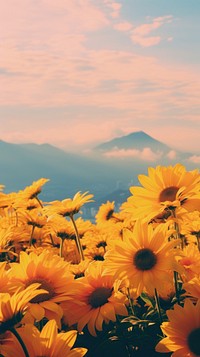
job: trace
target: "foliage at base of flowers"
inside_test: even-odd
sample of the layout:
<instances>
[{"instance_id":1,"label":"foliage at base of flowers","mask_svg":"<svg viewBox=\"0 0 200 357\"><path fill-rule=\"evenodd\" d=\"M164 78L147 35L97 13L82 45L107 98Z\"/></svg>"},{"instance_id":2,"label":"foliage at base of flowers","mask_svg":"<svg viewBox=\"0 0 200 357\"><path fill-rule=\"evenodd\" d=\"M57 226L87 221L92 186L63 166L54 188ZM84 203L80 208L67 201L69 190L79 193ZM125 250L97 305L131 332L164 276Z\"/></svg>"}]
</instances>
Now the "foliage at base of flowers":
<instances>
[{"instance_id":1,"label":"foliage at base of flowers","mask_svg":"<svg viewBox=\"0 0 200 357\"><path fill-rule=\"evenodd\" d=\"M147 356L200 357L200 176L198 170L188 171L182 164L167 167L161 166L148 168L148 175L138 175L140 185L130 187L130 197L115 212L115 202L106 202L101 205L95 217L95 223L81 218L81 207L93 200L93 194L78 192L71 198L44 203L39 197L43 187L49 180L43 177L18 192L0 193L0 356L7 357L44 357L84 356L91 357L106 356L142 357Z\"/></svg>"}]
</instances>

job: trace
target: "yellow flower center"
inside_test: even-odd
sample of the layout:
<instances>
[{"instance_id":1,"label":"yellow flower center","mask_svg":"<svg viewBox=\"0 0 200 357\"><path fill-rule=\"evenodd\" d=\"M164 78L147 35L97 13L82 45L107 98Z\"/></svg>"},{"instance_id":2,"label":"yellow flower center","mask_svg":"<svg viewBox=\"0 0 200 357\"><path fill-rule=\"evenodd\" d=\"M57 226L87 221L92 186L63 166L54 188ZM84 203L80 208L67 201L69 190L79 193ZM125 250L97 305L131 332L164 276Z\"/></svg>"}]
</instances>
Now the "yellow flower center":
<instances>
[{"instance_id":1,"label":"yellow flower center","mask_svg":"<svg viewBox=\"0 0 200 357\"><path fill-rule=\"evenodd\" d=\"M176 193L178 192L179 188L175 186L171 186L166 188L160 193L159 198L159 202L171 201L172 203L176 198Z\"/></svg>"},{"instance_id":2,"label":"yellow flower center","mask_svg":"<svg viewBox=\"0 0 200 357\"><path fill-rule=\"evenodd\" d=\"M49 282L42 278L35 278L37 279L33 279L26 284L26 288L27 287L34 283L39 283L41 284L39 288L39 289L43 289L47 291L49 293L43 293L37 296L30 300L30 303L38 303L49 300L54 296L55 296L54 290L50 283L51 282Z\"/></svg>"},{"instance_id":3,"label":"yellow flower center","mask_svg":"<svg viewBox=\"0 0 200 357\"><path fill-rule=\"evenodd\" d=\"M139 250L135 254L133 262L135 266L138 270L144 271L152 269L156 264L157 260L157 258L153 251L147 248L143 248Z\"/></svg>"},{"instance_id":4,"label":"yellow flower center","mask_svg":"<svg viewBox=\"0 0 200 357\"><path fill-rule=\"evenodd\" d=\"M97 308L103 305L108 302L108 298L112 295L112 289L110 288L104 287L100 287L96 289L91 293L91 294L88 299L88 303L94 308Z\"/></svg>"},{"instance_id":5,"label":"yellow flower center","mask_svg":"<svg viewBox=\"0 0 200 357\"><path fill-rule=\"evenodd\" d=\"M188 336L188 345L191 352L197 356L200 356L200 327L198 328L197 328L192 331L191 332Z\"/></svg>"}]
</instances>

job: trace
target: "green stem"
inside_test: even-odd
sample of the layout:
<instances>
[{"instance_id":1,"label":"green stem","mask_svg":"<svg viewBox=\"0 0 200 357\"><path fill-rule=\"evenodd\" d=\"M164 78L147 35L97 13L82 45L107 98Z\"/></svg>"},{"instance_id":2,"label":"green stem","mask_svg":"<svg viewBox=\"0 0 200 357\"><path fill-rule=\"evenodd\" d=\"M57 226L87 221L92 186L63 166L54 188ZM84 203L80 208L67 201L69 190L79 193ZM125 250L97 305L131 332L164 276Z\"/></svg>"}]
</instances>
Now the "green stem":
<instances>
[{"instance_id":1,"label":"green stem","mask_svg":"<svg viewBox=\"0 0 200 357\"><path fill-rule=\"evenodd\" d=\"M197 240L197 246L200 253L200 232L198 232L196 236Z\"/></svg>"},{"instance_id":2,"label":"green stem","mask_svg":"<svg viewBox=\"0 0 200 357\"><path fill-rule=\"evenodd\" d=\"M52 234L51 233L49 234L52 246L55 247L55 244L53 240Z\"/></svg>"},{"instance_id":3,"label":"green stem","mask_svg":"<svg viewBox=\"0 0 200 357\"><path fill-rule=\"evenodd\" d=\"M176 233L176 239L180 239L181 241L181 248L183 251L184 245L184 241L182 237L181 236L179 226L177 222L176 221L176 214L175 209L172 209L172 216L173 216L175 220L174 222L174 226Z\"/></svg>"},{"instance_id":4,"label":"green stem","mask_svg":"<svg viewBox=\"0 0 200 357\"><path fill-rule=\"evenodd\" d=\"M175 270L174 272L174 278L175 292L177 300L177 302L180 306L180 296L178 282L178 274Z\"/></svg>"},{"instance_id":5,"label":"green stem","mask_svg":"<svg viewBox=\"0 0 200 357\"><path fill-rule=\"evenodd\" d=\"M161 325L163 321L161 311L159 296L158 297L157 289L155 289L155 301L158 314L160 322Z\"/></svg>"},{"instance_id":6,"label":"green stem","mask_svg":"<svg viewBox=\"0 0 200 357\"><path fill-rule=\"evenodd\" d=\"M35 225L33 225L32 228L31 236L29 242L29 246L31 246L32 245L33 235L35 229Z\"/></svg>"},{"instance_id":7,"label":"green stem","mask_svg":"<svg viewBox=\"0 0 200 357\"><path fill-rule=\"evenodd\" d=\"M59 254L61 258L62 256L63 258L63 254L64 240L66 239L61 239L60 248Z\"/></svg>"},{"instance_id":8,"label":"green stem","mask_svg":"<svg viewBox=\"0 0 200 357\"><path fill-rule=\"evenodd\" d=\"M25 355L25 357L30 357L27 349L26 346L23 341L21 337L17 331L13 326L12 328L10 328L11 333L13 333L13 334L17 339L21 346Z\"/></svg>"},{"instance_id":9,"label":"green stem","mask_svg":"<svg viewBox=\"0 0 200 357\"><path fill-rule=\"evenodd\" d=\"M127 297L128 295L129 304L131 311L132 315L134 316L135 315L132 302L130 295L130 290L131 289L127 288L127 293L128 291Z\"/></svg>"},{"instance_id":10,"label":"green stem","mask_svg":"<svg viewBox=\"0 0 200 357\"><path fill-rule=\"evenodd\" d=\"M77 228L73 215L72 213L70 216L70 218L73 224L75 232L76 238L76 242L77 246L80 256L81 260L84 260L85 259L84 256L82 247L79 234Z\"/></svg>"},{"instance_id":11,"label":"green stem","mask_svg":"<svg viewBox=\"0 0 200 357\"><path fill-rule=\"evenodd\" d=\"M41 208L43 208L43 206L39 198L38 197L37 195L36 197L35 197Z\"/></svg>"}]
</instances>

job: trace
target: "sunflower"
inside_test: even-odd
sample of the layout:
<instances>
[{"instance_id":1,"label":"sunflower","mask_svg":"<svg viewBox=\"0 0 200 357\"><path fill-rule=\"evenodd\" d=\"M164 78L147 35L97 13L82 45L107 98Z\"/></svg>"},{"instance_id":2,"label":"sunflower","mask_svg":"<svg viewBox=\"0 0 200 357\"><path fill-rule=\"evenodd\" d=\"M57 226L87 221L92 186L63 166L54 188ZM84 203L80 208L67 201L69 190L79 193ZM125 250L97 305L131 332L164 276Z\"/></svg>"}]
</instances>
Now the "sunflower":
<instances>
[{"instance_id":1,"label":"sunflower","mask_svg":"<svg viewBox=\"0 0 200 357\"><path fill-rule=\"evenodd\" d=\"M92 262L90 264L85 272L85 277L75 280L71 293L71 301L67 301L66 303L62 303L64 314L63 322L71 326L77 323L78 331L82 331L86 324L91 335L96 336L96 330L102 331L103 322L107 323L110 321L116 321L116 315L127 316L126 302L126 296L120 291L121 281L117 280L114 280L113 276L104 274L103 264L99 262Z\"/></svg>"},{"instance_id":2,"label":"sunflower","mask_svg":"<svg viewBox=\"0 0 200 357\"><path fill-rule=\"evenodd\" d=\"M185 216L180 229L181 234L185 236L185 239L187 244L191 242L197 245L200 251L200 211L195 211L189 213Z\"/></svg>"},{"instance_id":3,"label":"sunflower","mask_svg":"<svg viewBox=\"0 0 200 357\"><path fill-rule=\"evenodd\" d=\"M13 242L12 242L14 234L14 227L12 226L7 227L9 228L1 228L0 226L0 261L4 261L5 259L12 260L13 256L14 254L15 256L15 252L13 252Z\"/></svg>"},{"instance_id":4,"label":"sunflower","mask_svg":"<svg viewBox=\"0 0 200 357\"><path fill-rule=\"evenodd\" d=\"M9 281L8 272L8 267L7 262L0 262L0 293L4 293L8 292L8 285Z\"/></svg>"},{"instance_id":5,"label":"sunflower","mask_svg":"<svg viewBox=\"0 0 200 357\"><path fill-rule=\"evenodd\" d=\"M12 193L0 193L0 208L4 209L6 208L15 206L15 203L17 199L19 196L19 194L15 192L10 192Z\"/></svg>"},{"instance_id":6,"label":"sunflower","mask_svg":"<svg viewBox=\"0 0 200 357\"><path fill-rule=\"evenodd\" d=\"M200 276L197 276L195 277L189 281L183 284L183 288L185 291L185 295L194 299L199 300L200 300Z\"/></svg>"},{"instance_id":7,"label":"sunflower","mask_svg":"<svg viewBox=\"0 0 200 357\"><path fill-rule=\"evenodd\" d=\"M94 196L92 194L88 194L88 192L83 193L82 195L80 191L76 193L72 199L71 198L67 198L61 201L57 200L58 201L52 201L50 207L49 205L45 207L45 212L49 215L54 214L58 214L64 217L73 215L79 212L81 208L85 203L92 202L91 198Z\"/></svg>"},{"instance_id":8,"label":"sunflower","mask_svg":"<svg viewBox=\"0 0 200 357\"><path fill-rule=\"evenodd\" d=\"M171 274L168 274L179 267L178 266L175 261L175 253L179 254L177 249L173 249L179 242L179 240L173 240L168 243L168 239L171 234L171 230L165 232L160 225L153 230L152 226L139 221L135 224L133 232L125 229L123 241L117 241L115 247L107 252L104 257L105 258L106 272L111 274L115 274L119 279L125 279L131 288L136 288L138 297L144 289L151 295L153 295L155 289L162 294L164 293L164 282L169 283L171 280Z\"/></svg>"},{"instance_id":9,"label":"sunflower","mask_svg":"<svg viewBox=\"0 0 200 357\"><path fill-rule=\"evenodd\" d=\"M190 299L186 299L183 307L178 305L179 304L175 305L173 310L167 311L169 322L162 323L161 328L166 337L159 342L156 347L156 351L161 353L172 352L172 357L196 357L200 356L200 299L195 306Z\"/></svg>"},{"instance_id":10,"label":"sunflower","mask_svg":"<svg viewBox=\"0 0 200 357\"><path fill-rule=\"evenodd\" d=\"M68 299L70 289L70 285L74 280L73 276L69 271L68 263L64 262L60 257L47 250L45 250L39 255L33 252L28 255L27 253L23 252L20 253L20 263L12 263L10 271L10 279L12 286L22 290L36 282L41 284L41 287L48 291L48 294L42 294L31 300L31 305L29 310L31 315L38 320L41 320L44 316L48 319L54 318L57 322L58 326L60 326L60 320L62 316L62 310L59 304L62 301Z\"/></svg>"},{"instance_id":11,"label":"sunflower","mask_svg":"<svg viewBox=\"0 0 200 357\"><path fill-rule=\"evenodd\" d=\"M121 222L116 224L110 222L105 226L94 226L93 230L91 230L85 233L82 239L82 244L85 248L84 254L87 255L87 250L89 251L93 249L101 249L105 252L112 247L116 241L117 240L121 240L122 236L123 225Z\"/></svg>"},{"instance_id":12,"label":"sunflower","mask_svg":"<svg viewBox=\"0 0 200 357\"><path fill-rule=\"evenodd\" d=\"M200 176L198 170L186 171L185 167L179 163L174 166L167 166L169 167L158 166L155 168L150 167L148 170L148 176L139 174L138 179L143 187L131 186L129 191L133 194L128 199L127 203L125 206L125 210L132 213L135 219L146 217L148 221L159 215L168 215L168 210L177 208L177 210L181 207L188 211L192 211L196 209L200 209Z\"/></svg>"},{"instance_id":13,"label":"sunflower","mask_svg":"<svg viewBox=\"0 0 200 357\"><path fill-rule=\"evenodd\" d=\"M105 203L101 204L97 213L95 217L96 218L96 222L97 224L101 224L113 219L113 216L115 207L115 203L114 201L112 202L108 201Z\"/></svg>"},{"instance_id":14,"label":"sunflower","mask_svg":"<svg viewBox=\"0 0 200 357\"><path fill-rule=\"evenodd\" d=\"M85 260L80 262L81 263L75 264L70 264L69 268L70 272L74 275L74 279L77 279L84 276L85 275L85 271L88 267L89 263L90 265L90 260L86 260L88 259Z\"/></svg>"},{"instance_id":15,"label":"sunflower","mask_svg":"<svg viewBox=\"0 0 200 357\"><path fill-rule=\"evenodd\" d=\"M35 198L37 199L37 196L41 193L42 187L45 183L49 181L49 179L45 178L41 178L36 181L35 181L29 186L28 186L23 190L19 191L19 193L22 199L27 199L27 200Z\"/></svg>"},{"instance_id":16,"label":"sunflower","mask_svg":"<svg viewBox=\"0 0 200 357\"><path fill-rule=\"evenodd\" d=\"M24 356L21 346L19 343L17 339L10 331L7 331L2 334L0 334L0 356L7 357L13 357L20 356Z\"/></svg>"},{"instance_id":17,"label":"sunflower","mask_svg":"<svg viewBox=\"0 0 200 357\"><path fill-rule=\"evenodd\" d=\"M32 300L37 298L37 296L41 295L47 295L47 291L43 289L38 289L41 285L37 283L30 286L20 292L18 291L11 296L9 293L0 293L0 334L10 329L20 322L28 307L28 303Z\"/></svg>"},{"instance_id":18,"label":"sunflower","mask_svg":"<svg viewBox=\"0 0 200 357\"><path fill-rule=\"evenodd\" d=\"M182 255L178 260L179 263L184 269L182 273L182 277L183 281L187 281L190 280L195 277L195 276L200 275L200 256L199 251L196 245L194 244L189 244L183 249L182 254Z\"/></svg>"},{"instance_id":19,"label":"sunflower","mask_svg":"<svg viewBox=\"0 0 200 357\"><path fill-rule=\"evenodd\" d=\"M70 330L72 331L58 333L58 329L55 320L49 320L43 328L41 332L34 326L29 324L17 330L23 340L27 348L30 357L40 356L51 357L76 357L81 357L85 355L87 351L87 349L80 347L72 348L76 340L77 336L77 330Z\"/></svg>"}]
</instances>

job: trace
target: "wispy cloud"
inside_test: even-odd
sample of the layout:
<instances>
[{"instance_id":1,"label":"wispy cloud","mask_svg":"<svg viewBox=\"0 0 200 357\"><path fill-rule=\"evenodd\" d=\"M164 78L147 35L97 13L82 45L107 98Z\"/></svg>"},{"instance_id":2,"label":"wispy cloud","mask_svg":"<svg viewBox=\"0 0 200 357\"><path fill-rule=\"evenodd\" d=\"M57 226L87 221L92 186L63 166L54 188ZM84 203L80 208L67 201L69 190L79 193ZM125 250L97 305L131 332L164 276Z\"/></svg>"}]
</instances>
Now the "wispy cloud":
<instances>
[{"instance_id":1,"label":"wispy cloud","mask_svg":"<svg viewBox=\"0 0 200 357\"><path fill-rule=\"evenodd\" d=\"M171 160L172 160L176 159L177 155L176 151L174 150L170 150L166 155L167 158Z\"/></svg>"},{"instance_id":2,"label":"wispy cloud","mask_svg":"<svg viewBox=\"0 0 200 357\"><path fill-rule=\"evenodd\" d=\"M152 22L142 24L134 28L131 32L131 38L133 42L140 45L144 47L148 47L153 46L159 44L161 40L161 36L157 35L152 35L157 29L166 24L172 22L174 16L170 15L165 15L167 16L158 17L153 19Z\"/></svg>"},{"instance_id":3,"label":"wispy cloud","mask_svg":"<svg viewBox=\"0 0 200 357\"><path fill-rule=\"evenodd\" d=\"M132 149L121 149L115 148L111 150L104 153L102 154L106 157L111 158L134 158L149 162L154 162L161 158L163 154L162 152L154 152L149 148L147 147L142 150Z\"/></svg>"},{"instance_id":4,"label":"wispy cloud","mask_svg":"<svg viewBox=\"0 0 200 357\"><path fill-rule=\"evenodd\" d=\"M195 66L173 61L173 56L169 61L151 52L151 48L165 38L165 45L171 47L170 41L176 37L176 32L167 32L175 18L171 15L147 18L138 22L137 13L125 14L125 2L109 0L98 1L94 0L43 0L39 1L29 0L12 1L8 0L2 3L0 15L1 28L0 37L0 74L1 78L0 95L1 122L6 119L1 127L1 136L14 140L50 141L62 146L66 142L78 145L109 139L121 130L125 133L133 131L137 128L145 131L157 138L166 139L176 144L179 139L187 145L193 138L197 138L197 126L200 108L199 99L200 83ZM164 25L166 33L163 38Z\"/></svg>"},{"instance_id":5,"label":"wispy cloud","mask_svg":"<svg viewBox=\"0 0 200 357\"><path fill-rule=\"evenodd\" d=\"M187 160L195 164L199 164L200 162L200 155L193 155Z\"/></svg>"}]
</instances>

